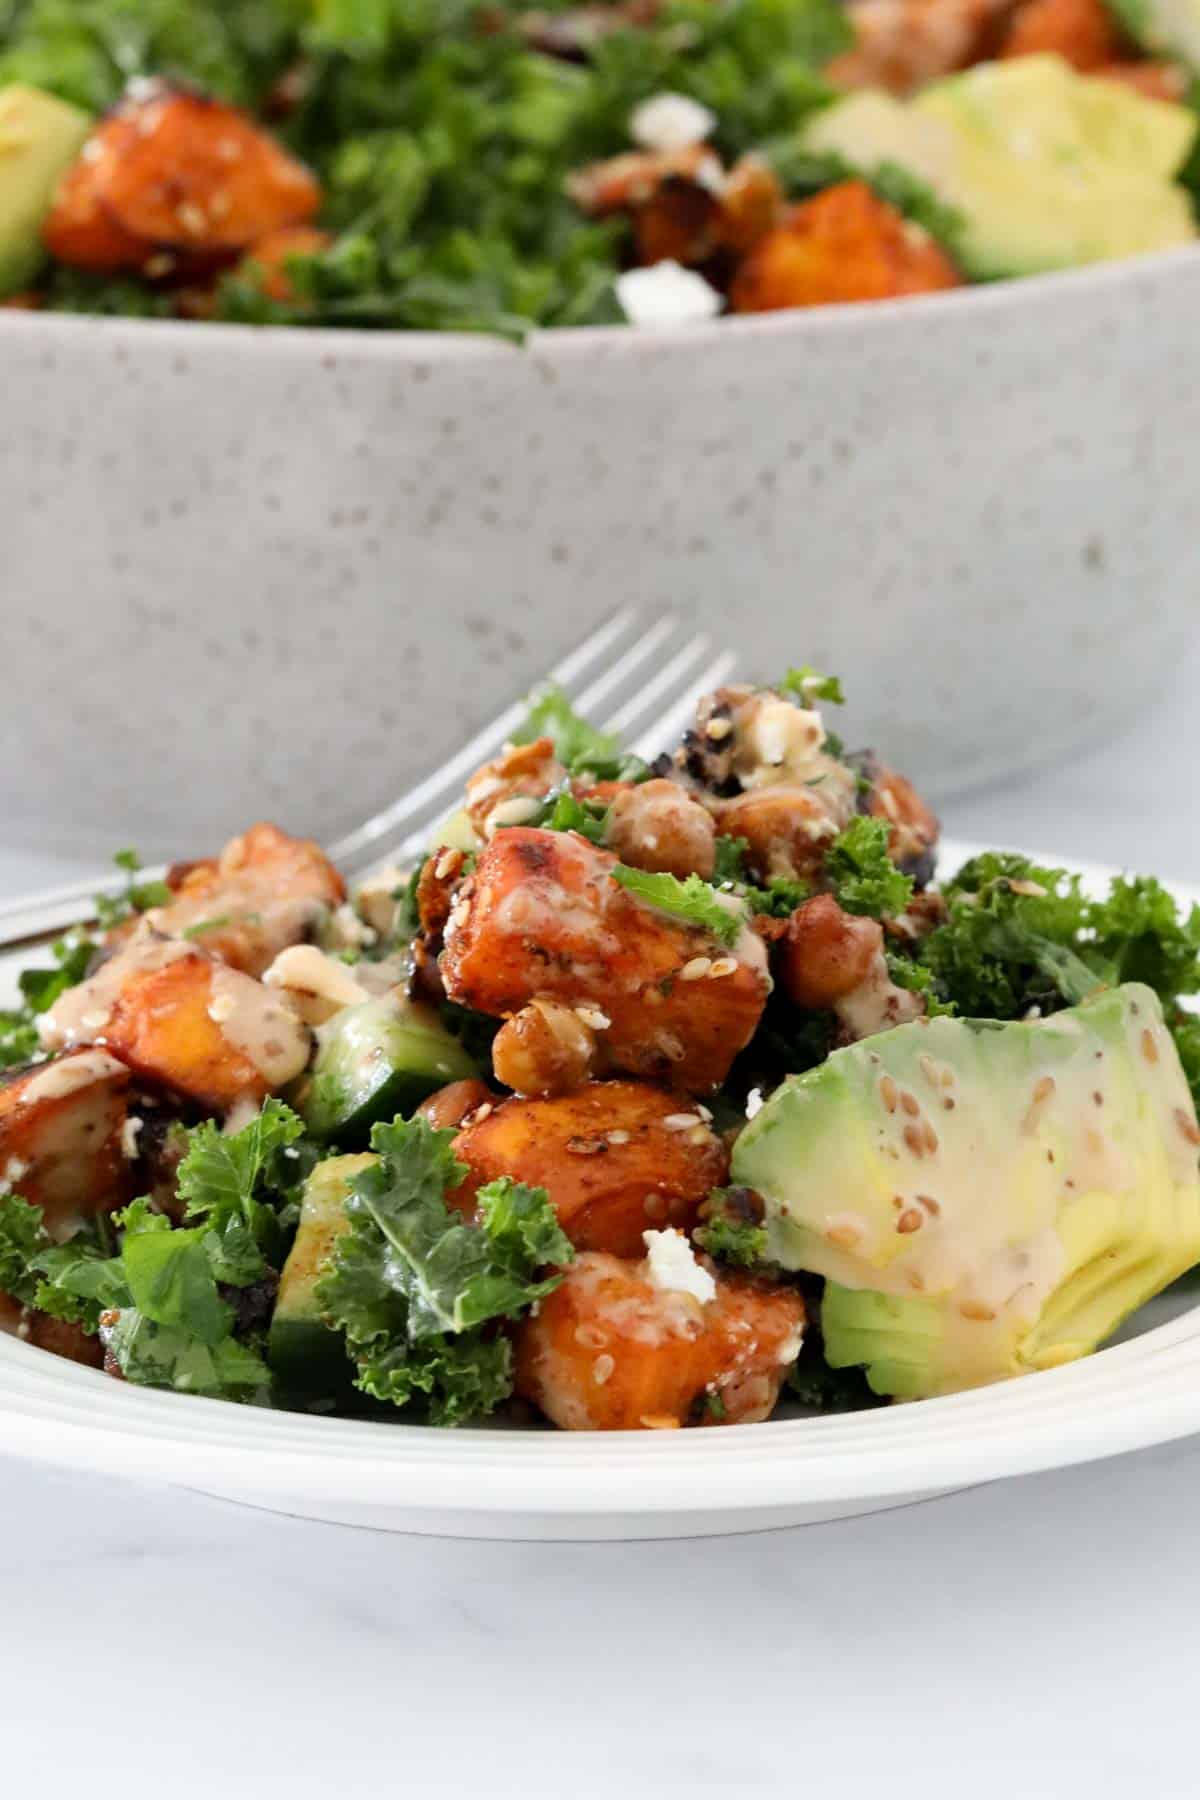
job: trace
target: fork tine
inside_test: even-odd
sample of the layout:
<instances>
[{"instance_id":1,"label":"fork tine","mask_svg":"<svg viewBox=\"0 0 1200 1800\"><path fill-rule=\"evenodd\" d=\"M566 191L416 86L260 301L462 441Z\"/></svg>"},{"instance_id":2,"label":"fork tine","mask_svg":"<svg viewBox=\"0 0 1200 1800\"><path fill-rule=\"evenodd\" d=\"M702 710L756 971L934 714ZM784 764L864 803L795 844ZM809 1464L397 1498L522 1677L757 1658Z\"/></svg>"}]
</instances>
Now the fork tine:
<instances>
[{"instance_id":1,"label":"fork tine","mask_svg":"<svg viewBox=\"0 0 1200 1800\"><path fill-rule=\"evenodd\" d=\"M466 745L394 803L328 848L331 859L351 872L362 866L365 855L372 863L388 856L387 842L399 827L407 827L405 837L412 836L419 820L426 826L436 821L446 802L478 766L496 752L527 714L527 704L524 698L510 705L471 738ZM640 618L634 609L624 609L590 635L551 670L546 680L563 688L569 696L577 680L597 663L630 629L640 630Z\"/></svg>"},{"instance_id":2,"label":"fork tine","mask_svg":"<svg viewBox=\"0 0 1200 1800\"><path fill-rule=\"evenodd\" d=\"M605 717L604 729L623 736L642 728L629 747L640 756L651 758L681 731L701 695L730 675L737 658L729 650L710 657L711 642L701 634L684 639L647 679L646 670L668 652L687 623L674 613L662 614L648 627L636 607L620 609L564 657L548 676L585 716L615 702L615 709ZM355 877L384 862L415 856L425 847L430 829L443 817L466 777L497 751L527 712L523 699L506 708L438 769L370 820L329 847L330 857ZM91 904L97 893L118 893L124 878L103 875L65 884L44 895L0 901L0 949L46 936L94 917ZM162 879L163 867L142 870L142 880Z\"/></svg>"},{"instance_id":3,"label":"fork tine","mask_svg":"<svg viewBox=\"0 0 1200 1800\"><path fill-rule=\"evenodd\" d=\"M648 761L680 736L693 717L700 697L722 684L733 672L737 663L737 654L726 650L704 667L679 696L630 747L634 754Z\"/></svg>"}]
</instances>

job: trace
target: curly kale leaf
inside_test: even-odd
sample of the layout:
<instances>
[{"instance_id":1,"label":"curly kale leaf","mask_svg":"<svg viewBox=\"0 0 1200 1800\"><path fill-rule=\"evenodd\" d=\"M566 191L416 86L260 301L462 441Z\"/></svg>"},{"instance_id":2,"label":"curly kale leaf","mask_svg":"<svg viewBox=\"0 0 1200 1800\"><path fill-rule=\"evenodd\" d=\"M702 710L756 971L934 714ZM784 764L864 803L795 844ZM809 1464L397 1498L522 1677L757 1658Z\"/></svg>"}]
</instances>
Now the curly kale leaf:
<instances>
[{"instance_id":1,"label":"curly kale leaf","mask_svg":"<svg viewBox=\"0 0 1200 1800\"><path fill-rule=\"evenodd\" d=\"M905 911L913 891L913 881L898 870L889 855L887 828L883 821L860 815L854 819L831 845L825 862L825 874L841 907L848 912L877 918L898 917Z\"/></svg>"},{"instance_id":2,"label":"curly kale leaf","mask_svg":"<svg viewBox=\"0 0 1200 1800\"><path fill-rule=\"evenodd\" d=\"M517 1317L558 1283L558 1275L539 1276L539 1269L568 1262L573 1254L544 1192L506 1179L486 1185L478 1196L480 1224L468 1224L445 1200L466 1172L452 1152L453 1133L434 1130L423 1118L374 1127L371 1143L380 1160L354 1178L346 1208L348 1228L339 1238L333 1265L318 1284L317 1299L330 1322L344 1333L362 1391L399 1406L421 1399L434 1423L450 1424L492 1409L511 1393L511 1351L494 1326L499 1319Z\"/></svg>"},{"instance_id":3,"label":"curly kale leaf","mask_svg":"<svg viewBox=\"0 0 1200 1800\"><path fill-rule=\"evenodd\" d=\"M729 948L736 940L743 925L739 912L732 910L718 898L712 886L693 873L683 880L667 873L653 873L617 864L611 871L612 879L644 903L675 916L684 922L704 929Z\"/></svg>"}]
</instances>

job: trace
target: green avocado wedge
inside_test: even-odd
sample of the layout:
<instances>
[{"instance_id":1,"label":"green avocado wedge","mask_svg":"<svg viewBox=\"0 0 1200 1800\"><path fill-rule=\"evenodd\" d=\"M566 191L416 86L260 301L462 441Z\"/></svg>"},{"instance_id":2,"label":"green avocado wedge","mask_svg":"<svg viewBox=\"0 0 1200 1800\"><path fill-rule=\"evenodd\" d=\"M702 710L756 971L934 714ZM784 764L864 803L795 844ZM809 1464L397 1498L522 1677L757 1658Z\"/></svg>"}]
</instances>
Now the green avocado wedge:
<instances>
[{"instance_id":1,"label":"green avocado wedge","mask_svg":"<svg viewBox=\"0 0 1200 1800\"><path fill-rule=\"evenodd\" d=\"M40 232L60 177L75 160L92 126L88 114L37 88L16 84L0 88L0 300L20 291L34 279L44 259Z\"/></svg>"},{"instance_id":2,"label":"green avocado wedge","mask_svg":"<svg viewBox=\"0 0 1200 1800\"><path fill-rule=\"evenodd\" d=\"M961 220L955 251L966 274L976 280L1021 276L1128 257L1194 240L1195 223L1188 194L1175 181L1196 140L1197 115L1188 107L1147 98L1117 83L1079 74L1055 55L1040 55L978 66L932 84L910 102L865 89L816 114L801 142L817 155L831 155L865 177L891 163L920 178Z\"/></svg>"},{"instance_id":3,"label":"green avocado wedge","mask_svg":"<svg viewBox=\"0 0 1200 1800\"><path fill-rule=\"evenodd\" d=\"M823 1065L780 1086L737 1140L731 1179L759 1191L767 1205L768 1255L787 1268L826 1277L822 1324L827 1361L834 1367L864 1366L874 1391L907 1399L943 1394L1071 1361L1096 1349L1128 1315L1200 1260L1200 1139L1193 1102L1157 998L1149 988L1129 983L1048 1018L1007 1024L941 1018L900 1027L836 1052Z\"/></svg>"},{"instance_id":4,"label":"green avocado wedge","mask_svg":"<svg viewBox=\"0 0 1200 1800\"><path fill-rule=\"evenodd\" d=\"M305 1186L296 1236L282 1272L268 1336L267 1361L280 1388L285 1395L309 1398L335 1397L350 1388L353 1371L339 1335L324 1323L314 1292L332 1257L338 1238L346 1226L345 1207L352 1178L377 1160L371 1153L330 1158L314 1167Z\"/></svg>"}]
</instances>

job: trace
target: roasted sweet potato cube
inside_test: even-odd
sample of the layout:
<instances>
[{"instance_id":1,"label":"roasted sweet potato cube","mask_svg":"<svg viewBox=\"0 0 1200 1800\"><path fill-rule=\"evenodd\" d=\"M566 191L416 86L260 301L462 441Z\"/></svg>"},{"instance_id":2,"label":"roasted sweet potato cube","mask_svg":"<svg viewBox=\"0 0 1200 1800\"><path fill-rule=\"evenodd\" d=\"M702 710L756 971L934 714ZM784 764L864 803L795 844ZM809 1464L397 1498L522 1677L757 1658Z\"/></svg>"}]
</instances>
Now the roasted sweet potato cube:
<instances>
[{"instance_id":1,"label":"roasted sweet potato cube","mask_svg":"<svg viewBox=\"0 0 1200 1800\"><path fill-rule=\"evenodd\" d=\"M278 996L250 977L181 942L162 938L146 928L83 983L61 996L47 1017L47 1041L62 1047L101 1041L139 1075L162 1084L208 1108L221 1111L241 1099L256 1100L283 1086L304 1068L312 1042L308 1029Z\"/></svg>"},{"instance_id":2,"label":"roasted sweet potato cube","mask_svg":"<svg viewBox=\"0 0 1200 1800\"><path fill-rule=\"evenodd\" d=\"M535 997L586 1007L585 1022L595 1030L610 1067L699 1093L718 1086L757 1026L769 987L762 944L745 930L732 951L703 928L688 925L637 901L610 876L617 859L575 834L512 826L500 832L481 854L451 913L439 966L449 998L495 1016L510 1016Z\"/></svg>"},{"instance_id":3,"label":"roasted sweet potato cube","mask_svg":"<svg viewBox=\"0 0 1200 1800\"><path fill-rule=\"evenodd\" d=\"M144 98L125 101L118 116L137 127L102 166L98 197L111 218L134 238L191 255L241 252L281 227L306 223L318 210L322 194L314 175L235 107L161 84Z\"/></svg>"},{"instance_id":4,"label":"roasted sweet potato cube","mask_svg":"<svg viewBox=\"0 0 1200 1800\"><path fill-rule=\"evenodd\" d=\"M1188 73L1178 64L1165 61L1139 61L1130 60L1110 63L1095 70L1096 77L1119 83L1148 98L1174 103L1183 101L1189 85Z\"/></svg>"},{"instance_id":5,"label":"roasted sweet potato cube","mask_svg":"<svg viewBox=\"0 0 1200 1800\"><path fill-rule=\"evenodd\" d=\"M516 1392L534 1403L563 1429L632 1430L698 1423L748 1423L767 1418L775 1405L783 1377L798 1352L804 1320L803 1302L794 1290L761 1287L748 1280L718 1277L715 1297L703 1303L687 1292L662 1290L651 1281L646 1265L590 1252L571 1265L560 1284L518 1328L516 1343Z\"/></svg>"},{"instance_id":6,"label":"roasted sweet potato cube","mask_svg":"<svg viewBox=\"0 0 1200 1800\"><path fill-rule=\"evenodd\" d=\"M12 1074L0 1086L0 1181L42 1209L46 1228L56 1237L69 1236L81 1219L119 1207L129 1199L129 1163L124 1153L123 1130L128 1115L129 1069L103 1048L77 1049L53 1061Z\"/></svg>"},{"instance_id":7,"label":"roasted sweet potato cube","mask_svg":"<svg viewBox=\"0 0 1200 1800\"><path fill-rule=\"evenodd\" d=\"M921 228L882 201L861 181L846 181L829 188L789 212L781 224L761 238L737 270L730 293L734 311L753 312L843 302L861 302L956 287L961 279L946 255Z\"/></svg>"},{"instance_id":8,"label":"roasted sweet potato cube","mask_svg":"<svg viewBox=\"0 0 1200 1800\"><path fill-rule=\"evenodd\" d=\"M1077 70L1087 72L1097 70L1119 58L1123 40L1113 15L1101 0L1027 0L1016 11L1000 52L1005 59L1045 53L1056 53Z\"/></svg>"},{"instance_id":9,"label":"roasted sweet potato cube","mask_svg":"<svg viewBox=\"0 0 1200 1800\"><path fill-rule=\"evenodd\" d=\"M471 1172L452 1199L470 1207L480 1186L503 1175L546 1189L565 1233L577 1248L640 1258L645 1230L690 1223L712 1187L723 1183L728 1167L727 1148L702 1117L670 1095L634 1081L597 1081L554 1099L508 1099L459 1133L454 1152Z\"/></svg>"},{"instance_id":10,"label":"roasted sweet potato cube","mask_svg":"<svg viewBox=\"0 0 1200 1800\"><path fill-rule=\"evenodd\" d=\"M0 1333L16 1336L35 1347L97 1369L103 1366L104 1352L99 1337L88 1334L80 1325L56 1318L35 1308L23 1306L9 1295L0 1293Z\"/></svg>"},{"instance_id":11,"label":"roasted sweet potato cube","mask_svg":"<svg viewBox=\"0 0 1200 1800\"><path fill-rule=\"evenodd\" d=\"M328 912L345 899L345 886L339 874L315 842L289 836L271 823L258 823L226 845L219 858L187 865L174 881L175 899L152 914L153 928L167 936L187 939L230 965L252 975L260 975L280 951L309 937Z\"/></svg>"},{"instance_id":12,"label":"roasted sweet potato cube","mask_svg":"<svg viewBox=\"0 0 1200 1800\"><path fill-rule=\"evenodd\" d=\"M103 203L102 194L112 164L136 136L136 123L118 112L100 121L87 141L83 153L61 178L42 229L44 246L55 259L67 265L99 273L141 268L154 249L119 225Z\"/></svg>"}]
</instances>

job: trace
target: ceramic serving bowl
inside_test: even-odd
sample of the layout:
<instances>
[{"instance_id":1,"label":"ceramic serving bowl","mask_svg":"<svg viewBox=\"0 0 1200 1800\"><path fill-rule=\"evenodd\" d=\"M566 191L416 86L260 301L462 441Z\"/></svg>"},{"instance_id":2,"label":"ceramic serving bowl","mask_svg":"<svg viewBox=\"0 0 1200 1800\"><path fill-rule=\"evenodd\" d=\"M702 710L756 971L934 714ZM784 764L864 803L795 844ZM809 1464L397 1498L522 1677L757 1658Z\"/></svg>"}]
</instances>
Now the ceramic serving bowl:
<instances>
[{"instance_id":1,"label":"ceramic serving bowl","mask_svg":"<svg viewBox=\"0 0 1200 1800\"><path fill-rule=\"evenodd\" d=\"M1200 552L1193 516L1200 387L1188 374L1200 301L1200 256L1187 249L1101 269L907 301L724 321L662 334L610 329L544 334L523 348L464 336L295 332L13 314L0 316L0 562L5 628L0 673L8 841L102 853L134 831L147 854L193 850L261 813L327 837L372 811L499 709L617 605L679 609L738 650L745 673L771 674L800 659L840 671L854 699L848 726L938 793L1058 754L1129 719L1171 669L1191 628Z\"/></svg>"}]
</instances>

